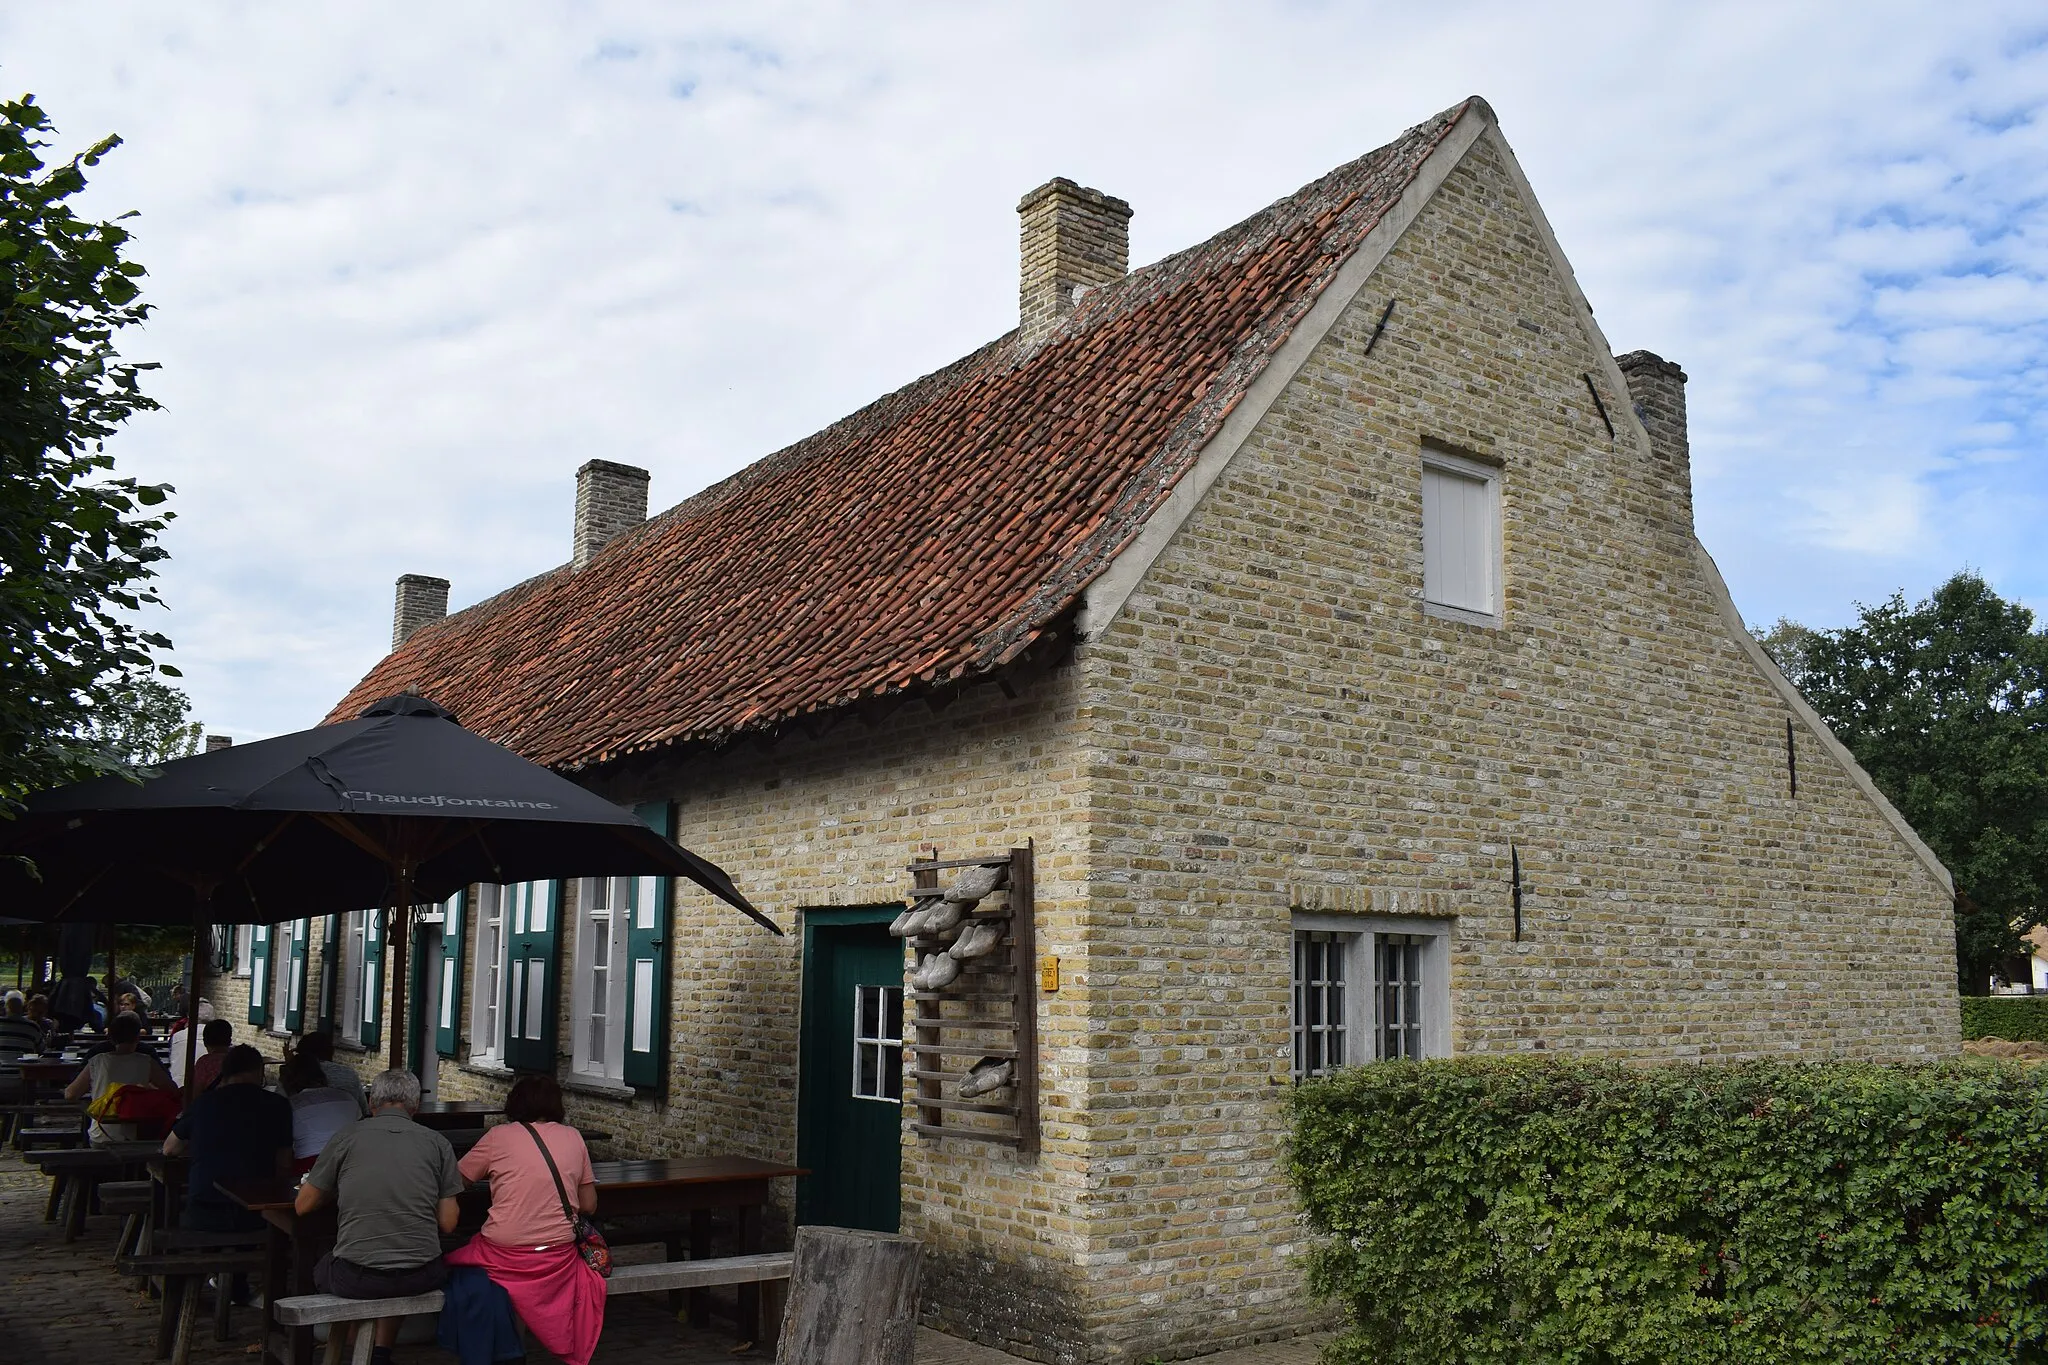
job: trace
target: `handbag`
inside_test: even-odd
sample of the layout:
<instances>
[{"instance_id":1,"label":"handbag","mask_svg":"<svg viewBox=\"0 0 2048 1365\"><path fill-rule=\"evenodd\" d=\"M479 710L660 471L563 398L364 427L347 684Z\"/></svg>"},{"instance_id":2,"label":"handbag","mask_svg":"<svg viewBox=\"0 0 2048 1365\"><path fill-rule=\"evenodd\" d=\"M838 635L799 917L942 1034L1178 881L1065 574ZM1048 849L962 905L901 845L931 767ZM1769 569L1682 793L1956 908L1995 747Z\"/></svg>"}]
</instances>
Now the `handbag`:
<instances>
[{"instance_id":1,"label":"handbag","mask_svg":"<svg viewBox=\"0 0 2048 1365\"><path fill-rule=\"evenodd\" d=\"M565 1186L550 1152L532 1124L522 1121L522 1125L538 1146L556 1185L563 1211L569 1221L577 1251L587 1265L602 1277L609 1278L612 1270L612 1261L608 1243L594 1221L574 1209L568 1200Z\"/></svg>"}]
</instances>

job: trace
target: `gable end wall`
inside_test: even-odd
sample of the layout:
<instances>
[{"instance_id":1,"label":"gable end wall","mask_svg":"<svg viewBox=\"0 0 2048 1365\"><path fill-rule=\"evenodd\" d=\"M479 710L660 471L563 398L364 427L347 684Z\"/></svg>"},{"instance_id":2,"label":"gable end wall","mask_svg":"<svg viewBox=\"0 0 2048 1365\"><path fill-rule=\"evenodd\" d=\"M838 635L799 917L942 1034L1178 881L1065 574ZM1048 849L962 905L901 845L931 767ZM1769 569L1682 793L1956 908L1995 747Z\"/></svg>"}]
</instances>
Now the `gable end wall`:
<instances>
[{"instance_id":1,"label":"gable end wall","mask_svg":"<svg viewBox=\"0 0 2048 1365\"><path fill-rule=\"evenodd\" d=\"M1625 406L1495 142L1482 138L1366 283L1082 660L1097 763L1091 770L1090 990L1100 1016L1092 1169L1124 1196L1094 1220L1093 1256L1121 1267L1091 1298L1096 1338L1129 1360L1186 1354L1300 1329L1317 1315L1300 1294L1300 1229L1280 1168L1288 1042L1290 911L1452 916L1452 1038L1458 1053L1573 1052L1662 1061L1782 1055L1921 1058L1954 1054L1959 1044L1946 890L1813 733L1799 731L1800 795L1787 794L1784 699L1730 635L1702 570L1676 481L1629 436L1611 442L1585 389L1590 373L1611 415ZM1506 624L1489 630L1423 612L1419 451L1426 439L1502 464ZM1511 942L1509 841L1519 844L1527 889L1524 941ZM1371 358L1363 351L1390 294L1401 302Z\"/></svg>"}]
</instances>

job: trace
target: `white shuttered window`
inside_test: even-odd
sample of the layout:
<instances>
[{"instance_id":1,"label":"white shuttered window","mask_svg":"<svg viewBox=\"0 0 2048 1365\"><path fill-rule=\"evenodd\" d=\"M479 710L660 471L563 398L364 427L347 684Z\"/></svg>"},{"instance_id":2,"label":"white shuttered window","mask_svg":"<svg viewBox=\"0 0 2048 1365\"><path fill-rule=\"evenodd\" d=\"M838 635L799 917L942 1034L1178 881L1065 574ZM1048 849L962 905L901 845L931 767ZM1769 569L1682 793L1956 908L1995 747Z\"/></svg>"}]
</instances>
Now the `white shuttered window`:
<instances>
[{"instance_id":1,"label":"white shuttered window","mask_svg":"<svg viewBox=\"0 0 2048 1365\"><path fill-rule=\"evenodd\" d=\"M1424 580L1426 603L1487 625L1498 622L1500 589L1499 472L1483 464L1435 451L1425 451L1422 465Z\"/></svg>"}]
</instances>

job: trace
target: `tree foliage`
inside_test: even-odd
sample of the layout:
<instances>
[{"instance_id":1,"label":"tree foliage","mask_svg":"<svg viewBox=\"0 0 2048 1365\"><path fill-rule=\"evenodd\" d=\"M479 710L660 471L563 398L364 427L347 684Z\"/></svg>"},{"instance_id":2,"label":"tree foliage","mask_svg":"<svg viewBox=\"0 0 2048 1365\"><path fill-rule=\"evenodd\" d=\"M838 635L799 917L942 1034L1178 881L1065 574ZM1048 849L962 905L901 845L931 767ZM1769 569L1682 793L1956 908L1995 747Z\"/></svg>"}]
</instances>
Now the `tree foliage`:
<instances>
[{"instance_id":1,"label":"tree foliage","mask_svg":"<svg viewBox=\"0 0 2048 1365\"><path fill-rule=\"evenodd\" d=\"M23 792L123 766L95 743L95 716L118 712L141 676L174 670L154 664L153 651L170 647L168 639L137 624L134 613L158 600L151 582L164 551L156 540L171 514L159 509L170 489L116 476L104 441L132 414L158 406L138 386L139 371L154 367L123 361L114 347L116 333L145 321L150 306L137 300L143 267L122 257L130 235L117 223L82 219L68 202L86 188L85 171L119 143L110 136L68 160L45 164L51 124L31 97L0 103L0 809Z\"/></svg>"},{"instance_id":2,"label":"tree foliage","mask_svg":"<svg viewBox=\"0 0 2048 1365\"><path fill-rule=\"evenodd\" d=\"M109 685L107 699L92 711L84 737L105 759L137 770L198 753L203 739L203 725L188 718L189 701L180 690L154 677L136 676L119 685Z\"/></svg>"},{"instance_id":3,"label":"tree foliage","mask_svg":"<svg viewBox=\"0 0 2048 1365\"><path fill-rule=\"evenodd\" d=\"M1799 686L1808 700L1954 876L1958 893L1958 957L1965 990L1982 994L1995 961L2021 952L2020 935L2048 914L2048 636L2034 630L2030 610L2005 601L1974 573L1958 573L1925 601L1909 607L1901 593L1878 605L1862 607L1858 624L1838 630L1807 631L1798 640Z\"/></svg>"}]
</instances>

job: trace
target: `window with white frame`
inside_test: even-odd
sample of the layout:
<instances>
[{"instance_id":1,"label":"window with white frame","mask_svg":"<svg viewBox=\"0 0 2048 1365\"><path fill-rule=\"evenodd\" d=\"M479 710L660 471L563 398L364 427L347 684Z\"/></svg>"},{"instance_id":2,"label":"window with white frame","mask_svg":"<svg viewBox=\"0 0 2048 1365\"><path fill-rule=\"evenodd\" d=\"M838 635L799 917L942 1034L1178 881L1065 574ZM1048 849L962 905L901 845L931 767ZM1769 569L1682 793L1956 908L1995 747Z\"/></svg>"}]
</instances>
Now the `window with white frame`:
<instances>
[{"instance_id":1,"label":"window with white frame","mask_svg":"<svg viewBox=\"0 0 2048 1365\"><path fill-rule=\"evenodd\" d=\"M506 961L505 887L487 884L480 887L475 910L476 927L473 966L475 977L471 987L472 1011L470 1031L472 1063L487 1065L502 1065L503 1036L501 1028L504 974Z\"/></svg>"},{"instance_id":2,"label":"window with white frame","mask_svg":"<svg viewBox=\"0 0 2048 1365\"><path fill-rule=\"evenodd\" d=\"M369 912L360 911L343 914L340 930L340 966L337 975L338 1008L334 1012L336 1040L354 1044L358 1042L364 1017L365 941Z\"/></svg>"},{"instance_id":3,"label":"window with white frame","mask_svg":"<svg viewBox=\"0 0 2048 1365\"><path fill-rule=\"evenodd\" d=\"M586 1079L623 1083L626 1033L623 1026L627 997L627 940L634 887L632 878L585 879L578 884L572 1010L575 1032L571 1048L571 1071Z\"/></svg>"},{"instance_id":4,"label":"window with white frame","mask_svg":"<svg viewBox=\"0 0 2048 1365\"><path fill-rule=\"evenodd\" d=\"M251 1003L250 1022L261 1021L263 1002L270 1000L270 985L275 966L274 932L271 925L251 926L248 991ZM254 951L260 945L264 950L260 956Z\"/></svg>"},{"instance_id":5,"label":"window with white frame","mask_svg":"<svg viewBox=\"0 0 2048 1365\"><path fill-rule=\"evenodd\" d=\"M902 988L897 985L856 985L854 997L854 1034L852 1096L895 1103L902 1099Z\"/></svg>"},{"instance_id":6,"label":"window with white frame","mask_svg":"<svg viewBox=\"0 0 2048 1365\"><path fill-rule=\"evenodd\" d=\"M1344 1066L1382 1059L1436 1057L1449 1055L1449 926L1447 921L1297 914L1293 923L1291 1020L1292 1073L1296 1081L1322 1075Z\"/></svg>"},{"instance_id":7,"label":"window with white frame","mask_svg":"<svg viewBox=\"0 0 2048 1365\"><path fill-rule=\"evenodd\" d=\"M1424 596L1427 611L1488 626L1500 623L1500 567L1499 468L1464 457L1426 447L1422 454Z\"/></svg>"},{"instance_id":8,"label":"window with white frame","mask_svg":"<svg viewBox=\"0 0 2048 1365\"><path fill-rule=\"evenodd\" d=\"M240 925L235 927L234 970L237 976L246 978L252 976L252 946L254 941L255 925Z\"/></svg>"},{"instance_id":9,"label":"window with white frame","mask_svg":"<svg viewBox=\"0 0 2048 1365\"><path fill-rule=\"evenodd\" d=\"M304 966L303 957L296 951L295 937L303 931L303 921L292 921L273 926L271 930L270 976L271 982L269 1029L275 1033L287 1033L288 1014L297 997L297 988Z\"/></svg>"}]
</instances>

